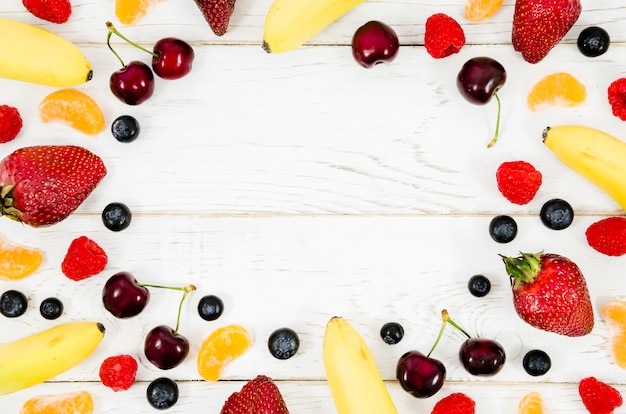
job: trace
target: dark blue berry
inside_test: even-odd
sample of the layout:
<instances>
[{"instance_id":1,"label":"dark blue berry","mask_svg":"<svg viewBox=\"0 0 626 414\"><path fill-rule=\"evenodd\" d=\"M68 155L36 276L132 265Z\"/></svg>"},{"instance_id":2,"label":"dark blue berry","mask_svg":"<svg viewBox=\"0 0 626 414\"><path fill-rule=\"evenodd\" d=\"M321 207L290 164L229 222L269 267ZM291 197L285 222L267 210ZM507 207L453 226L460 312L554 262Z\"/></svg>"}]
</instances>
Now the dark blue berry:
<instances>
[{"instance_id":1,"label":"dark blue berry","mask_svg":"<svg viewBox=\"0 0 626 414\"><path fill-rule=\"evenodd\" d=\"M149 384L147 388L147 399L151 406L157 409L168 409L175 405L178 400L179 394L177 383L168 378L162 377L156 379Z\"/></svg>"},{"instance_id":2,"label":"dark blue berry","mask_svg":"<svg viewBox=\"0 0 626 414\"><path fill-rule=\"evenodd\" d=\"M114 120L111 126L111 131L114 138L120 142L125 143L129 143L133 141L138 137L140 130L140 126L137 120L133 117L129 115L122 115Z\"/></svg>"},{"instance_id":3,"label":"dark blue berry","mask_svg":"<svg viewBox=\"0 0 626 414\"><path fill-rule=\"evenodd\" d=\"M388 322L381 327L380 334L381 337L386 344L393 345L399 343L402 339L404 335L404 331L403 326L396 322Z\"/></svg>"},{"instance_id":4,"label":"dark blue berry","mask_svg":"<svg viewBox=\"0 0 626 414\"><path fill-rule=\"evenodd\" d=\"M102 218L105 227L112 231L120 231L125 229L131 224L131 211L125 204L118 202L114 202L109 204L103 209Z\"/></svg>"},{"instance_id":5,"label":"dark blue berry","mask_svg":"<svg viewBox=\"0 0 626 414\"><path fill-rule=\"evenodd\" d=\"M542 206L540 213L541 220L546 227L555 230L561 230L570 226L574 217L574 211L570 204L564 200L556 198L548 201Z\"/></svg>"},{"instance_id":6,"label":"dark blue berry","mask_svg":"<svg viewBox=\"0 0 626 414\"><path fill-rule=\"evenodd\" d=\"M540 376L546 374L550 370L551 366L551 360L548 354L541 350L535 349L527 352L523 359L523 368L529 375L534 376Z\"/></svg>"},{"instance_id":7,"label":"dark blue berry","mask_svg":"<svg viewBox=\"0 0 626 414\"><path fill-rule=\"evenodd\" d=\"M22 293L18 291L14 290L8 290L3 293L0 297L0 313L6 317L12 318L20 316L24 314L27 308L28 302L26 296Z\"/></svg>"},{"instance_id":8,"label":"dark blue berry","mask_svg":"<svg viewBox=\"0 0 626 414\"><path fill-rule=\"evenodd\" d=\"M610 43L610 36L604 29L594 26L585 28L581 31L578 37L577 42L578 49L584 56L591 57L596 57L602 55L608 50Z\"/></svg>"},{"instance_id":9,"label":"dark blue berry","mask_svg":"<svg viewBox=\"0 0 626 414\"><path fill-rule=\"evenodd\" d=\"M480 297L484 297L489 293L491 288L491 284L489 279L483 275L474 275L469 279L468 284L468 288L470 292L473 296Z\"/></svg>"},{"instance_id":10,"label":"dark blue berry","mask_svg":"<svg viewBox=\"0 0 626 414\"><path fill-rule=\"evenodd\" d=\"M214 295L208 295L201 298L198 304L198 312L201 318L208 321L213 321L219 318L222 314L224 309L224 305L222 300L218 297Z\"/></svg>"},{"instance_id":11,"label":"dark blue berry","mask_svg":"<svg viewBox=\"0 0 626 414\"><path fill-rule=\"evenodd\" d=\"M493 240L499 243L507 243L512 241L516 237L518 229L515 221L512 217L505 215L501 215L493 218L490 223L489 228L489 233Z\"/></svg>"},{"instance_id":12,"label":"dark blue berry","mask_svg":"<svg viewBox=\"0 0 626 414\"><path fill-rule=\"evenodd\" d=\"M46 319L51 320L59 318L63 312L63 303L59 299L54 297L50 297L43 300L40 305L40 314Z\"/></svg>"},{"instance_id":13,"label":"dark blue berry","mask_svg":"<svg viewBox=\"0 0 626 414\"><path fill-rule=\"evenodd\" d=\"M286 359L290 358L296 354L299 348L299 338L296 332L289 328L281 328L274 331L268 338L268 347L271 355L278 359Z\"/></svg>"}]
</instances>

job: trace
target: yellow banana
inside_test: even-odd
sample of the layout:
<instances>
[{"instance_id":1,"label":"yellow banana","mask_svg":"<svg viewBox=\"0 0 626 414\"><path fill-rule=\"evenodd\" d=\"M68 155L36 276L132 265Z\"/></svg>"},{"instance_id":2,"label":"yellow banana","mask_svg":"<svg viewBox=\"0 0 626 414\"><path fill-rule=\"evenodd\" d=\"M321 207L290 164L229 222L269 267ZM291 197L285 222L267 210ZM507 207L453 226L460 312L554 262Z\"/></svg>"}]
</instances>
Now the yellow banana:
<instances>
[{"instance_id":1,"label":"yellow banana","mask_svg":"<svg viewBox=\"0 0 626 414\"><path fill-rule=\"evenodd\" d=\"M52 378L64 372L77 365L89 356L97 347L103 338L105 329L102 324L94 322L68 322L0 346L0 395L11 393L35 385Z\"/></svg>"},{"instance_id":2,"label":"yellow banana","mask_svg":"<svg viewBox=\"0 0 626 414\"><path fill-rule=\"evenodd\" d=\"M322 30L356 6L365 0L274 0L266 16L263 40L263 48L269 53L279 53L292 50L300 46L312 38Z\"/></svg>"},{"instance_id":3,"label":"yellow banana","mask_svg":"<svg viewBox=\"0 0 626 414\"><path fill-rule=\"evenodd\" d=\"M558 159L602 190L617 202L622 208L626 210L626 143L602 131L588 127L576 125L565 125L546 128L543 133L543 142L557 157Z\"/></svg>"},{"instance_id":4,"label":"yellow banana","mask_svg":"<svg viewBox=\"0 0 626 414\"><path fill-rule=\"evenodd\" d=\"M338 414L397 414L397 411L383 381L371 352L361 336L344 318L334 317L327 323L323 344L323 358L327 379Z\"/></svg>"},{"instance_id":5,"label":"yellow banana","mask_svg":"<svg viewBox=\"0 0 626 414\"><path fill-rule=\"evenodd\" d=\"M90 80L93 74L91 65L85 56L73 43L57 34L36 26L6 18L0 18L0 78L12 79L41 85L57 87L68 87L82 84Z\"/></svg>"}]
</instances>

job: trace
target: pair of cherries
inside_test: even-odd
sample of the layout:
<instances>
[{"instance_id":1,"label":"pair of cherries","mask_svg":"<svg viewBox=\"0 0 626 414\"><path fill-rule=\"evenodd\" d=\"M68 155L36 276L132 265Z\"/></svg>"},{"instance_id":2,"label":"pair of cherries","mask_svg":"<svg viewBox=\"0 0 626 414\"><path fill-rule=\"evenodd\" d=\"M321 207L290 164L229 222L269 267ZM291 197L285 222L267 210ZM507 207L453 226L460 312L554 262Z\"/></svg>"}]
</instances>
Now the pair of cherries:
<instances>
[{"instance_id":1,"label":"pair of cherries","mask_svg":"<svg viewBox=\"0 0 626 414\"><path fill-rule=\"evenodd\" d=\"M123 102L129 105L138 105L146 101L153 95L155 82L153 71L161 78L169 80L178 79L188 74L191 70L194 57L193 48L186 42L180 39L172 37L163 38L156 42L151 52L128 39L115 28L111 22L106 22L108 31L107 38L107 45L123 66L110 76L110 88L113 94ZM130 44L152 55L151 67L142 61L134 60L126 65L110 44L110 39L113 34L118 36Z\"/></svg>"}]
</instances>

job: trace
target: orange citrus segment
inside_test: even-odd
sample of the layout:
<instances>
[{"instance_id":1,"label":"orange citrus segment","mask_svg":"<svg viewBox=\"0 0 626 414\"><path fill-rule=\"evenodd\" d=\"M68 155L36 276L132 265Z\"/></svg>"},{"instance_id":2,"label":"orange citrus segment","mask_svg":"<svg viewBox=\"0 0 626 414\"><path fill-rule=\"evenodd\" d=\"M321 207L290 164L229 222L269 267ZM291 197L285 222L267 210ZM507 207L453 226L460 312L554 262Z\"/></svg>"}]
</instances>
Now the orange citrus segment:
<instances>
[{"instance_id":1,"label":"orange citrus segment","mask_svg":"<svg viewBox=\"0 0 626 414\"><path fill-rule=\"evenodd\" d=\"M46 123L53 121L57 121L64 122L79 131L89 135L96 135L104 129L105 122L103 113L96 101L91 97L83 92L73 89L61 89L46 96L41 102L39 106L39 114L42 121Z\"/></svg>"},{"instance_id":2,"label":"orange citrus segment","mask_svg":"<svg viewBox=\"0 0 626 414\"><path fill-rule=\"evenodd\" d=\"M527 102L528 106L531 111L537 111L550 106L561 106L568 107L578 105L585 101L586 97L586 89L584 85L569 73L561 72L546 76L534 85L527 97Z\"/></svg>"},{"instance_id":3,"label":"orange citrus segment","mask_svg":"<svg viewBox=\"0 0 626 414\"><path fill-rule=\"evenodd\" d=\"M197 368L200 375L205 379L209 381L216 381L220 378L223 371L231 362L245 353L251 345L251 337L249 332L243 327L239 325L228 325L217 329L206 338L200 348L197 361Z\"/></svg>"},{"instance_id":4,"label":"orange citrus segment","mask_svg":"<svg viewBox=\"0 0 626 414\"><path fill-rule=\"evenodd\" d=\"M91 394L86 391L79 391L79 392L54 395L44 395L31 398L24 403L19 414L89 414L93 413L93 400Z\"/></svg>"},{"instance_id":5,"label":"orange citrus segment","mask_svg":"<svg viewBox=\"0 0 626 414\"><path fill-rule=\"evenodd\" d=\"M36 271L40 266L43 260L43 253L38 249L18 245L0 237L0 279L7 280L18 280L27 277Z\"/></svg>"},{"instance_id":6,"label":"orange citrus segment","mask_svg":"<svg viewBox=\"0 0 626 414\"><path fill-rule=\"evenodd\" d=\"M115 7L115 13L120 23L127 25L131 25L136 23L144 17L152 8L154 4L163 0L116 0Z\"/></svg>"},{"instance_id":7,"label":"orange citrus segment","mask_svg":"<svg viewBox=\"0 0 626 414\"><path fill-rule=\"evenodd\" d=\"M626 301L617 300L613 300L604 304L601 309L601 316L607 323L612 333L611 342L611 354L616 364L622 368L626 368Z\"/></svg>"},{"instance_id":8,"label":"orange citrus segment","mask_svg":"<svg viewBox=\"0 0 626 414\"><path fill-rule=\"evenodd\" d=\"M518 414L543 414L543 410L544 406L542 396L537 392L533 391L525 395L520 401L518 408Z\"/></svg>"},{"instance_id":9,"label":"orange citrus segment","mask_svg":"<svg viewBox=\"0 0 626 414\"><path fill-rule=\"evenodd\" d=\"M464 11L464 16L466 20L473 22L477 22L482 21L492 16L503 4L503 0L466 0Z\"/></svg>"}]
</instances>

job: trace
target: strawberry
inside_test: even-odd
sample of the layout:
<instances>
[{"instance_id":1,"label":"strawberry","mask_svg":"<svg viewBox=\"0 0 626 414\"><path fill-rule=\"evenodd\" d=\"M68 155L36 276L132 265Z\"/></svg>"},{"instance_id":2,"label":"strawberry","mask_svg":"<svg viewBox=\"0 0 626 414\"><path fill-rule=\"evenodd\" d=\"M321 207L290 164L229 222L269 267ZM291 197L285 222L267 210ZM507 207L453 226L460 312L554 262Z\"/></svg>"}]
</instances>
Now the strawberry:
<instances>
[{"instance_id":1,"label":"strawberry","mask_svg":"<svg viewBox=\"0 0 626 414\"><path fill-rule=\"evenodd\" d=\"M619 118L624 121L626 121L626 78L619 78L612 82L609 86L607 91L608 95L608 100L611 106L613 115Z\"/></svg>"},{"instance_id":2,"label":"strawberry","mask_svg":"<svg viewBox=\"0 0 626 414\"><path fill-rule=\"evenodd\" d=\"M213 31L218 36L223 36L227 31L231 16L233 15L236 0L195 0L205 19Z\"/></svg>"},{"instance_id":3,"label":"strawberry","mask_svg":"<svg viewBox=\"0 0 626 414\"><path fill-rule=\"evenodd\" d=\"M71 280L79 281L99 273L105 268L108 261L108 258L104 250L94 241L85 236L81 236L72 241L61 265L62 273Z\"/></svg>"},{"instance_id":4,"label":"strawberry","mask_svg":"<svg viewBox=\"0 0 626 414\"><path fill-rule=\"evenodd\" d=\"M514 306L517 313L522 320L539 329L571 337L582 336L590 333L594 325L594 319L591 301L586 282L582 273L577 265L567 258L556 254L532 253L523 253L518 257L502 257L507 272L511 279Z\"/></svg>"},{"instance_id":5,"label":"strawberry","mask_svg":"<svg viewBox=\"0 0 626 414\"><path fill-rule=\"evenodd\" d=\"M434 58L444 58L453 54L458 53L465 43L465 37L463 29L458 22L451 17L443 13L435 13L428 18L425 24L424 45L427 52Z\"/></svg>"},{"instance_id":6,"label":"strawberry","mask_svg":"<svg viewBox=\"0 0 626 414\"><path fill-rule=\"evenodd\" d=\"M438 401L433 408L431 414L475 414L475 402L467 395L463 393L453 393Z\"/></svg>"},{"instance_id":7,"label":"strawberry","mask_svg":"<svg viewBox=\"0 0 626 414\"><path fill-rule=\"evenodd\" d=\"M615 217L609 217L595 222L588 227L585 234L589 245L595 250L609 256L621 256L626 254L626 217L617 216Z\"/></svg>"},{"instance_id":8,"label":"strawberry","mask_svg":"<svg viewBox=\"0 0 626 414\"><path fill-rule=\"evenodd\" d=\"M504 197L512 203L522 205L529 203L534 198L542 183L542 174L530 163L523 161L509 161L501 163L496 172L496 179L498 189Z\"/></svg>"},{"instance_id":9,"label":"strawberry","mask_svg":"<svg viewBox=\"0 0 626 414\"><path fill-rule=\"evenodd\" d=\"M593 377L588 377L582 379L579 383L579 394L586 408L590 414L612 414L616 408L621 406L623 402L622 396L618 390L611 386Z\"/></svg>"},{"instance_id":10,"label":"strawberry","mask_svg":"<svg viewBox=\"0 0 626 414\"><path fill-rule=\"evenodd\" d=\"M247 383L242 387L241 391L231 394L221 409L220 414L288 414L289 412L281 394L278 388L270 377L260 375Z\"/></svg>"},{"instance_id":11,"label":"strawberry","mask_svg":"<svg viewBox=\"0 0 626 414\"><path fill-rule=\"evenodd\" d=\"M580 0L516 0L514 11L512 33L512 43L515 50L521 52L523 59L530 63L538 63L558 44L578 19L582 11Z\"/></svg>"},{"instance_id":12,"label":"strawberry","mask_svg":"<svg viewBox=\"0 0 626 414\"><path fill-rule=\"evenodd\" d=\"M23 125L22 119L17 108L6 105L0 105L0 143L5 143L13 140L20 131Z\"/></svg>"},{"instance_id":13,"label":"strawberry","mask_svg":"<svg viewBox=\"0 0 626 414\"><path fill-rule=\"evenodd\" d=\"M110 388L115 392L127 390L134 384L138 368L138 364L134 357L125 354L108 357L101 363L99 371L99 376L102 382L102 384Z\"/></svg>"},{"instance_id":14,"label":"strawberry","mask_svg":"<svg viewBox=\"0 0 626 414\"><path fill-rule=\"evenodd\" d=\"M22 0L24 7L33 15L41 19L60 24L66 22L70 17L72 10L70 0Z\"/></svg>"},{"instance_id":15,"label":"strawberry","mask_svg":"<svg viewBox=\"0 0 626 414\"><path fill-rule=\"evenodd\" d=\"M16 150L0 161L0 214L34 227L48 226L63 220L73 212L90 194L106 174L106 168L100 157L84 148L70 145L44 145L27 147Z\"/></svg>"}]
</instances>

